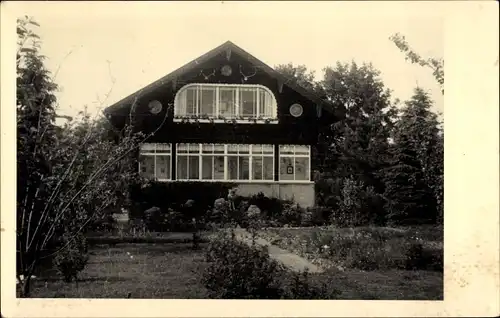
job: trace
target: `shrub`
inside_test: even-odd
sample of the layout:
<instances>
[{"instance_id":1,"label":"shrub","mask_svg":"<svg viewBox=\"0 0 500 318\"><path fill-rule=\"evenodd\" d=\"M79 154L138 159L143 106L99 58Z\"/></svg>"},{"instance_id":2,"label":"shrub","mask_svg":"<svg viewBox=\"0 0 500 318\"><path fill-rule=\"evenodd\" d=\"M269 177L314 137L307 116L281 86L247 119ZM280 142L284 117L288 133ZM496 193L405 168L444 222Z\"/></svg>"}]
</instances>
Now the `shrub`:
<instances>
[{"instance_id":1,"label":"shrub","mask_svg":"<svg viewBox=\"0 0 500 318\"><path fill-rule=\"evenodd\" d=\"M161 228L164 223L165 219L163 214L160 208L156 207L152 207L144 211L144 218L146 229L149 231L159 231L163 230Z\"/></svg>"},{"instance_id":2,"label":"shrub","mask_svg":"<svg viewBox=\"0 0 500 318\"><path fill-rule=\"evenodd\" d=\"M228 195L228 190L234 187L234 184L221 182L208 183L202 182L173 182L169 183L159 182L152 182L146 187L142 187L138 184L131 186L131 201L140 206L139 213L141 213L152 206L158 207L163 211L167 211L171 208L182 213L187 219L200 218L206 214L207 208L213 206L214 201L219 198L224 198ZM194 204L190 207L186 206L187 200L192 200Z\"/></svg>"},{"instance_id":3,"label":"shrub","mask_svg":"<svg viewBox=\"0 0 500 318\"><path fill-rule=\"evenodd\" d=\"M352 177L344 179L344 181L338 206L339 207L330 217L330 222L338 226L345 227L359 226L371 224L384 225L386 221L384 206L385 202L381 196L375 192L374 187L366 187L362 181L358 181Z\"/></svg>"},{"instance_id":4,"label":"shrub","mask_svg":"<svg viewBox=\"0 0 500 318\"><path fill-rule=\"evenodd\" d=\"M303 215L305 213L305 209L294 203L287 202L283 204L283 209L278 219L281 224L287 224L290 226L300 226Z\"/></svg>"},{"instance_id":5,"label":"shrub","mask_svg":"<svg viewBox=\"0 0 500 318\"><path fill-rule=\"evenodd\" d=\"M64 234L61 241L62 248L54 258L54 264L65 282L70 282L77 279L77 274L84 269L88 261L88 256L87 243L85 238L81 233L73 237L69 234Z\"/></svg>"},{"instance_id":6,"label":"shrub","mask_svg":"<svg viewBox=\"0 0 500 318\"><path fill-rule=\"evenodd\" d=\"M341 293L335 288L330 287L326 281L321 282L313 281L310 277L308 270L300 273L293 273L292 275L288 275L288 279L283 285L283 292L282 299L305 299L309 300L316 299L332 299Z\"/></svg>"},{"instance_id":7,"label":"shrub","mask_svg":"<svg viewBox=\"0 0 500 318\"><path fill-rule=\"evenodd\" d=\"M225 238L219 238L211 242L206 253L206 259L210 263L203 275L203 282L208 291L211 298L224 299L279 299L282 294L278 278L284 269L275 261L270 259L266 250L256 247L250 247L245 244L227 237Z\"/></svg>"},{"instance_id":8,"label":"shrub","mask_svg":"<svg viewBox=\"0 0 500 318\"><path fill-rule=\"evenodd\" d=\"M169 208L164 216L163 221L164 222L162 230L175 231L185 231L188 226L185 219L182 214L182 213L179 212Z\"/></svg>"}]
</instances>

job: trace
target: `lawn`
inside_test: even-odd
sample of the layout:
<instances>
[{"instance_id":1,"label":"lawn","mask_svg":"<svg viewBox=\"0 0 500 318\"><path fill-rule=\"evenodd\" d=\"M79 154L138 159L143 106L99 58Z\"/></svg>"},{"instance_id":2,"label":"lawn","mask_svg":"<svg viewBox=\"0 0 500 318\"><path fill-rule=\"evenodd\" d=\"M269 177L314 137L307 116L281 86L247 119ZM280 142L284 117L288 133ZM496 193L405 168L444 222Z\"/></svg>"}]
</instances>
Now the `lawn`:
<instances>
[{"instance_id":1,"label":"lawn","mask_svg":"<svg viewBox=\"0 0 500 318\"><path fill-rule=\"evenodd\" d=\"M394 260L402 260L409 242L417 238L428 248L442 252L442 231L426 227L418 228L407 229L366 228L346 229L322 228L290 229L268 229L259 233L274 244L308 258L328 268L324 273L310 275L311 279L320 282L328 281L330 286L338 292L336 299L430 300L439 300L443 298L443 276L441 270L406 270L394 267ZM193 250L191 243L175 242L177 243L137 244L96 245L91 247L89 263L81 275L78 283L64 283L53 270L47 270L34 280L31 297L40 298L129 298L172 299L200 299L207 298L207 292L201 281L201 275L208 264L205 262L204 249L207 244L203 242L198 250ZM375 268L359 268L359 259L376 261ZM317 246L329 244L330 248L321 252L317 251Z\"/></svg>"},{"instance_id":2,"label":"lawn","mask_svg":"<svg viewBox=\"0 0 500 318\"><path fill-rule=\"evenodd\" d=\"M105 246L96 246L92 247L88 265L80 275L80 282L76 283L65 283L52 271L47 271L40 277L33 281L32 298L127 298L130 293L130 298L171 298L199 299L206 298L206 291L200 280L200 275L206 265L203 252L203 244L200 250L191 250L191 244L181 243L169 243L165 244L119 244L113 247Z\"/></svg>"},{"instance_id":3,"label":"lawn","mask_svg":"<svg viewBox=\"0 0 500 318\"><path fill-rule=\"evenodd\" d=\"M259 236L264 238L273 244L302 256L328 270L324 273L315 275L315 279L334 281L340 292L339 299L375 299L438 300L443 299L442 228L430 226L415 226L417 227L399 228L365 227L355 228L345 228L323 227L295 229L291 228L269 229L260 231ZM410 270L406 266L409 251L415 243L422 244L424 255L417 259L414 269Z\"/></svg>"}]
</instances>

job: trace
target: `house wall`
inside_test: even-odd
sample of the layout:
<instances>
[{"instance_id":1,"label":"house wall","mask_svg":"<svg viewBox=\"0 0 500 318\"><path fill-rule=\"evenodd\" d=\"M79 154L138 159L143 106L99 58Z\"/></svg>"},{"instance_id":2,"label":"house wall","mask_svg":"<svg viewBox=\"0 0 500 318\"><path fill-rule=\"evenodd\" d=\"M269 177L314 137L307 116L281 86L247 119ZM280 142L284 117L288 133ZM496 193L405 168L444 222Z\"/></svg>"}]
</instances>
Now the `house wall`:
<instances>
[{"instance_id":1,"label":"house wall","mask_svg":"<svg viewBox=\"0 0 500 318\"><path fill-rule=\"evenodd\" d=\"M267 196L287 200L292 200L303 207L313 207L315 203L315 193L314 182L306 183L259 183L254 182L250 183L242 183L237 185L237 194L244 196L249 196L257 194L260 192Z\"/></svg>"},{"instance_id":2,"label":"house wall","mask_svg":"<svg viewBox=\"0 0 500 318\"><path fill-rule=\"evenodd\" d=\"M135 105L135 127L144 132L151 132L161 127L149 141L175 143L185 142L202 143L216 143L263 144L313 144L317 142L317 110L315 104L284 84L280 92L280 85L277 80L261 70L256 68L245 59L233 53L229 61L224 53L220 55L178 78L172 83L167 83L150 94L140 96ZM273 124L244 123L240 124L226 123L184 123L174 122L174 101L176 93L184 86L193 83L255 84L262 85L270 89L276 99L278 107L277 112L279 123ZM147 104L154 99L160 101L164 106L162 111L156 115L150 114ZM289 108L294 102L302 105L305 112L298 119L290 115ZM232 75L227 77L220 74L220 70L223 65L229 65L233 68ZM121 117L127 120L128 114L124 113ZM243 74L249 76L245 82ZM171 104L170 108L166 105Z\"/></svg>"}]
</instances>

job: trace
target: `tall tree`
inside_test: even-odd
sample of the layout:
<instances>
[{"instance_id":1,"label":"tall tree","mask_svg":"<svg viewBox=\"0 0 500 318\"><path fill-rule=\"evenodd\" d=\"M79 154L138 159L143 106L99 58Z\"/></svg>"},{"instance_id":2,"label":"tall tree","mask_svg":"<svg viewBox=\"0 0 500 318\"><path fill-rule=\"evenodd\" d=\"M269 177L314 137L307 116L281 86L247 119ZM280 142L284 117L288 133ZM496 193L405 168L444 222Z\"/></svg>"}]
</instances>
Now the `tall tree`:
<instances>
[{"instance_id":1,"label":"tall tree","mask_svg":"<svg viewBox=\"0 0 500 318\"><path fill-rule=\"evenodd\" d=\"M443 134L436 114L431 111L432 101L427 93L422 88L416 88L412 97L401 110L401 115L395 127L394 134L394 143L391 148L393 166L383 170L386 182L386 191L385 195L388 199L390 207L394 217L401 217L436 221L442 219L443 175Z\"/></svg>"},{"instance_id":2,"label":"tall tree","mask_svg":"<svg viewBox=\"0 0 500 318\"><path fill-rule=\"evenodd\" d=\"M335 168L335 175L346 177L352 175L368 186L374 186L377 192L382 191L383 186L376 172L386 165L388 146L388 141L394 121L395 110L391 102L390 90L386 89L380 77L380 72L370 64L363 64L359 67L356 62L351 63L338 63L334 68L330 67L325 69L325 75L322 84L327 100L335 106L342 106L346 108L346 115L344 119L331 126L330 147L331 163Z\"/></svg>"},{"instance_id":3,"label":"tall tree","mask_svg":"<svg viewBox=\"0 0 500 318\"><path fill-rule=\"evenodd\" d=\"M108 128L104 118L94 119L84 110L75 121L69 122L62 127L54 125L56 106L56 98L54 94L57 88L43 62L43 56L39 53L40 45L39 38L32 29L39 26L34 20L27 18L18 20L17 89L17 167L17 278L22 285L21 296L28 297L30 293L30 278L43 261L65 253L73 253L75 248L80 249L85 247L83 234L88 226L93 221L102 216L106 210L120 204L127 193L129 184L138 178L136 169L130 169L136 159L132 155L139 144L155 133L157 130L146 136L134 132L133 126L128 125L112 139L107 138Z\"/></svg>"}]
</instances>

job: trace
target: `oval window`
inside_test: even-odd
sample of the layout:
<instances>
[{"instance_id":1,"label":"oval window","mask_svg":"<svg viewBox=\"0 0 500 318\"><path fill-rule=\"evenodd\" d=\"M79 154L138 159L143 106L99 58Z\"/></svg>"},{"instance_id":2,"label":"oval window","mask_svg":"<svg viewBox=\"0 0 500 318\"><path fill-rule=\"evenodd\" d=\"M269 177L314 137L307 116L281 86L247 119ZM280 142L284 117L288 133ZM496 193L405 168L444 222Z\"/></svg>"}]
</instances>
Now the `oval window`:
<instances>
[{"instance_id":1,"label":"oval window","mask_svg":"<svg viewBox=\"0 0 500 318\"><path fill-rule=\"evenodd\" d=\"M157 114L161 112L162 108L162 104L158 100L154 100L150 102L149 102L148 106L151 113L153 114Z\"/></svg>"},{"instance_id":2,"label":"oval window","mask_svg":"<svg viewBox=\"0 0 500 318\"><path fill-rule=\"evenodd\" d=\"M290 114L295 117L298 117L302 115L303 113L303 107L299 104L294 104L290 106Z\"/></svg>"}]
</instances>

